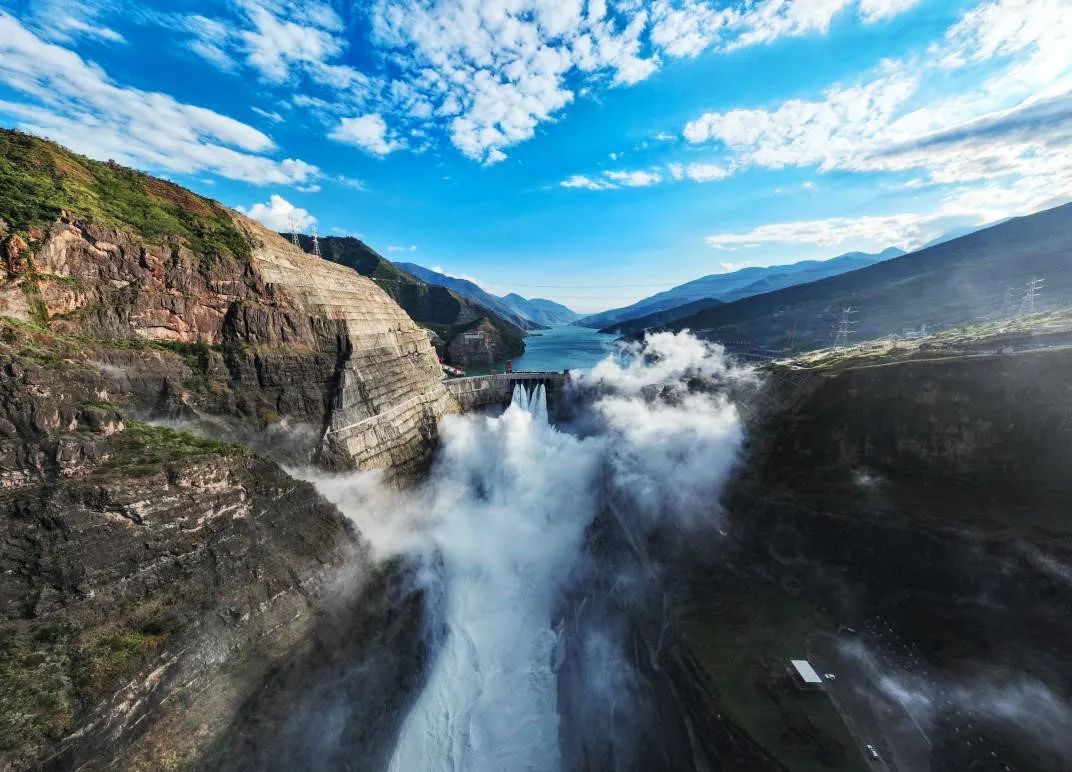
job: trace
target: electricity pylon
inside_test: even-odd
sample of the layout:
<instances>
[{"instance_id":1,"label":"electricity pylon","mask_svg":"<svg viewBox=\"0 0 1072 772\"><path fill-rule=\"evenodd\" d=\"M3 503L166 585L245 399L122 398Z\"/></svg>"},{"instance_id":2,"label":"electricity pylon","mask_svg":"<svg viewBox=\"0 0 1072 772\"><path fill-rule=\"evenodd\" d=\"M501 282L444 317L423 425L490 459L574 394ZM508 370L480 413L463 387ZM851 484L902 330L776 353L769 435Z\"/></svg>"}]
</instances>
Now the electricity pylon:
<instances>
[{"instance_id":1,"label":"electricity pylon","mask_svg":"<svg viewBox=\"0 0 1072 772\"><path fill-rule=\"evenodd\" d=\"M1036 301L1046 280L1036 277L1026 283L1018 313L1018 317L1022 317L1032 315L1036 313Z\"/></svg>"},{"instance_id":2,"label":"electricity pylon","mask_svg":"<svg viewBox=\"0 0 1072 772\"><path fill-rule=\"evenodd\" d=\"M838 325L835 331L835 335L833 347L836 349L844 349L848 347L849 343L849 336L854 334L852 316L857 311L851 307L846 307L842 310L842 314Z\"/></svg>"}]
</instances>

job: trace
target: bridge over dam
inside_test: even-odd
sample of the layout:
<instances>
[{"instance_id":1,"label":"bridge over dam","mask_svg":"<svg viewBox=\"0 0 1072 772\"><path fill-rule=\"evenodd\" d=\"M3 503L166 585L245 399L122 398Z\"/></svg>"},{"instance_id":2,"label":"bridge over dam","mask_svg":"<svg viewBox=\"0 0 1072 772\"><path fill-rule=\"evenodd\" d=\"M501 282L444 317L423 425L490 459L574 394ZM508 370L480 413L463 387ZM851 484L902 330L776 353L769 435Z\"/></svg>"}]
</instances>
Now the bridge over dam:
<instances>
[{"instance_id":1,"label":"bridge over dam","mask_svg":"<svg viewBox=\"0 0 1072 772\"><path fill-rule=\"evenodd\" d=\"M543 385L546 391L549 405L554 403L554 398L560 393L569 377L567 373L550 371L548 372L520 372L483 375L446 379L444 384L448 390L458 401L465 412L493 405L508 405L511 400L514 387L520 383L530 391L538 385Z\"/></svg>"}]
</instances>

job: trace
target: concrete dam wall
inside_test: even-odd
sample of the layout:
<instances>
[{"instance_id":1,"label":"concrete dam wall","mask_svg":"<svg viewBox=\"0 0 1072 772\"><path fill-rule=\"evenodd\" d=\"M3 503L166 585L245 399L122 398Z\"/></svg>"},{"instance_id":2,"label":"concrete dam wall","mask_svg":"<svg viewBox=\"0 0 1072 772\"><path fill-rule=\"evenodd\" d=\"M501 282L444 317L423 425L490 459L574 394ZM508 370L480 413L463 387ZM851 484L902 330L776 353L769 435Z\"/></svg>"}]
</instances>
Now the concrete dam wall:
<instances>
[{"instance_id":1,"label":"concrete dam wall","mask_svg":"<svg viewBox=\"0 0 1072 772\"><path fill-rule=\"evenodd\" d=\"M444 382L447 389L464 411L478 409L492 405L506 405L510 402L514 388L518 384L522 384L529 390L540 384L545 386L549 404L553 404L568 379L568 374L553 372L525 372L497 374L450 379Z\"/></svg>"}]
</instances>

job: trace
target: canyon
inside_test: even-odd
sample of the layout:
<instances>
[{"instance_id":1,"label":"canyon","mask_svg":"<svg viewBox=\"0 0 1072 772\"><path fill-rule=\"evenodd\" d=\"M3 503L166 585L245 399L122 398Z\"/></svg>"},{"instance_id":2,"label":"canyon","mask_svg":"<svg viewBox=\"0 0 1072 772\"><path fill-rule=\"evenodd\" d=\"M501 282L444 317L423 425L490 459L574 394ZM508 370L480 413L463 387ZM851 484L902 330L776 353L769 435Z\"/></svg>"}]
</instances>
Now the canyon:
<instances>
[{"instance_id":1,"label":"canyon","mask_svg":"<svg viewBox=\"0 0 1072 772\"><path fill-rule=\"evenodd\" d=\"M865 626L877 616L916 646L933 674L956 684L997 672L1014 684L1043 684L1054 705L1068 705L1072 676L1059 645L1069 637L1068 448L1072 438L1069 348L1056 345L1009 353L1005 339L943 348L927 340L913 348L743 367L694 337L663 333L623 365L609 360L582 378L549 375L445 380L429 335L372 278L307 253L254 221L177 186L13 132L0 133L0 246L5 268L0 292L0 767L58 769L403 768L430 735L460 762L534 753L536 769L866 769L859 739L847 731L825 694L798 695L783 671L787 657L816 652L851 628L859 644L878 649ZM1025 769L1061 769L1069 749L1039 742L1022 715L983 721L997 760ZM977 760L935 710L930 768L961 768ZM502 741L490 749L434 733L444 703ZM443 689L450 682L486 687L502 704ZM416 533L434 548L405 550L387 540ZM505 681L491 680L468 660L501 664ZM524 637L524 650L503 658L504 646Z\"/></svg>"}]
</instances>

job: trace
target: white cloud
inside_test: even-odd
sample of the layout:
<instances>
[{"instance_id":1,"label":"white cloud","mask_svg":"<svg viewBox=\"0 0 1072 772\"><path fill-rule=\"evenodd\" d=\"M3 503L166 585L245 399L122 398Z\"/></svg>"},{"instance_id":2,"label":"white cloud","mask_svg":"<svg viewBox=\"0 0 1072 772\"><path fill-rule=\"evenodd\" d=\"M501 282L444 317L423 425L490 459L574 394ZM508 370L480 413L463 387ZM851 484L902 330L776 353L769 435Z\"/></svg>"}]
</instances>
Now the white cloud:
<instances>
[{"instance_id":1,"label":"white cloud","mask_svg":"<svg viewBox=\"0 0 1072 772\"><path fill-rule=\"evenodd\" d=\"M414 252L418 250L417 246L412 244L408 246L398 245L389 245L387 248L388 251L393 252L404 252L402 251ZM433 268L432 270L437 270Z\"/></svg>"},{"instance_id":2,"label":"white cloud","mask_svg":"<svg viewBox=\"0 0 1072 772\"><path fill-rule=\"evenodd\" d=\"M583 175L572 175L572 176L560 182L560 186L568 188L578 188L592 190L601 190L612 189L618 186L608 182Z\"/></svg>"},{"instance_id":3,"label":"white cloud","mask_svg":"<svg viewBox=\"0 0 1072 772\"><path fill-rule=\"evenodd\" d=\"M337 175L334 179L334 181L344 186L356 190L363 191L368 189L366 185L362 180L348 177L344 175Z\"/></svg>"},{"instance_id":4,"label":"white cloud","mask_svg":"<svg viewBox=\"0 0 1072 772\"><path fill-rule=\"evenodd\" d=\"M26 18L26 22L34 32L43 38L57 42L70 43L79 38L85 38L114 43L126 43L125 37L105 24L104 18L116 11L115 3L110 0L83 0L77 3L73 3L66 0L33 0Z\"/></svg>"},{"instance_id":5,"label":"white cloud","mask_svg":"<svg viewBox=\"0 0 1072 772\"><path fill-rule=\"evenodd\" d=\"M692 163L688 164L672 163L667 167L671 176L676 180L688 179L697 182L708 182L723 179L732 174L732 169L728 167L709 163Z\"/></svg>"},{"instance_id":6,"label":"white cloud","mask_svg":"<svg viewBox=\"0 0 1072 772\"><path fill-rule=\"evenodd\" d=\"M859 8L861 15L865 21L871 23L892 17L916 6L920 0L860 0Z\"/></svg>"},{"instance_id":7,"label":"white cloud","mask_svg":"<svg viewBox=\"0 0 1072 772\"><path fill-rule=\"evenodd\" d=\"M278 112L265 110L255 106L251 107L253 112L274 123L279 123L284 120L283 116Z\"/></svg>"},{"instance_id":8,"label":"white cloud","mask_svg":"<svg viewBox=\"0 0 1072 772\"><path fill-rule=\"evenodd\" d=\"M855 217L838 217L816 220L789 222L763 225L742 233L724 233L707 236L705 240L708 245L718 249L758 247L771 244L880 249L893 246L908 250L916 248L956 225L981 224L987 220L963 206L961 201L950 201L938 211L926 214L908 213Z\"/></svg>"},{"instance_id":9,"label":"white cloud","mask_svg":"<svg viewBox=\"0 0 1072 772\"><path fill-rule=\"evenodd\" d=\"M313 0L285 3L268 0L234 0L235 14L226 19L210 18L197 14L162 14L162 23L183 28L194 36L186 45L220 69L230 71L244 65L256 71L262 79L274 84L287 84L301 77L336 91L336 101L351 105L356 104L371 82L366 75L341 61L347 47L342 19L329 5Z\"/></svg>"},{"instance_id":10,"label":"white cloud","mask_svg":"<svg viewBox=\"0 0 1072 772\"><path fill-rule=\"evenodd\" d=\"M883 63L877 75L859 85L833 85L816 101L793 99L771 108L740 109L704 114L684 127L685 138L691 142L720 144L736 167L815 167L821 171L915 173L902 187L947 186L946 201L973 215L993 219L1033 210L1072 195L1072 27L1065 22L1072 11L1071 0L986 0L967 12L946 34L942 45L933 48L928 59ZM972 84L951 95L943 92L949 69L959 69L958 78ZM879 5L861 5L861 10L879 10Z\"/></svg>"},{"instance_id":11,"label":"white cloud","mask_svg":"<svg viewBox=\"0 0 1072 772\"><path fill-rule=\"evenodd\" d=\"M103 70L68 49L41 40L11 16L0 12L0 81L26 97L27 101L0 101L0 111L17 119L20 129L46 136L93 157L114 160L134 166L188 174L208 172L257 184L285 184L304 183L320 174L316 167L298 159L275 160L263 154L276 149L267 135L248 125L205 108L179 102L164 93L143 91L114 84Z\"/></svg>"},{"instance_id":12,"label":"white cloud","mask_svg":"<svg viewBox=\"0 0 1072 772\"><path fill-rule=\"evenodd\" d=\"M662 183L668 179L677 181L688 180L699 182L709 182L725 178L732 173L732 169L719 165L707 163L669 163L665 169L631 170L608 170L597 176L573 175L559 182L561 187L595 190L608 190L626 187L646 187Z\"/></svg>"},{"instance_id":13,"label":"white cloud","mask_svg":"<svg viewBox=\"0 0 1072 772\"><path fill-rule=\"evenodd\" d=\"M247 209L240 206L234 208L240 212L260 222L271 229L280 232L287 232L295 228L300 232L304 232L317 222L316 218L310 215L307 210L295 206L278 194L272 194L268 203L256 203Z\"/></svg>"},{"instance_id":14,"label":"white cloud","mask_svg":"<svg viewBox=\"0 0 1072 772\"><path fill-rule=\"evenodd\" d=\"M770 168L818 164L823 169L836 168L849 157L856 157L887 129L897 112L916 91L918 84L917 77L895 72L860 86L836 87L827 90L822 101L789 100L773 110L757 109L737 109L722 113L707 113L685 125L684 136L691 144L718 141L745 163Z\"/></svg>"},{"instance_id":15,"label":"white cloud","mask_svg":"<svg viewBox=\"0 0 1072 772\"><path fill-rule=\"evenodd\" d=\"M390 136L384 118L379 114L374 113L362 116L342 118L339 123L330 133L329 137L335 141L356 146L374 155L384 156L404 146L404 143Z\"/></svg>"},{"instance_id":16,"label":"white cloud","mask_svg":"<svg viewBox=\"0 0 1072 772\"><path fill-rule=\"evenodd\" d=\"M645 187L656 184L662 181L662 177L660 173L652 171L635 170L637 171L611 171L605 172L605 176L613 182L626 187Z\"/></svg>"}]
</instances>

